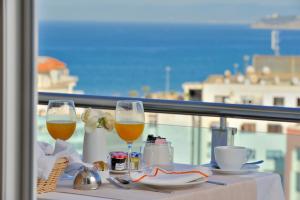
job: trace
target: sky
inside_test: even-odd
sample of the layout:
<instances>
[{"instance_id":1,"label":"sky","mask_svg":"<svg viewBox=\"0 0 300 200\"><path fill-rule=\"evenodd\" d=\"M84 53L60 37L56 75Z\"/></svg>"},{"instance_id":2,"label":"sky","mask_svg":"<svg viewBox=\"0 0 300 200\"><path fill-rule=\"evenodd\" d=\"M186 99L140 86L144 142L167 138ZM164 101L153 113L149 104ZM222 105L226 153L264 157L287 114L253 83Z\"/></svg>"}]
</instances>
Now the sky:
<instances>
[{"instance_id":1,"label":"sky","mask_svg":"<svg viewBox=\"0 0 300 200\"><path fill-rule=\"evenodd\" d=\"M38 16L40 21L51 21L55 20L68 21L89 21L112 22L124 22L177 23L250 23L256 21L265 16L274 13L278 13L284 15L300 15L300 0L37 0Z\"/></svg>"}]
</instances>

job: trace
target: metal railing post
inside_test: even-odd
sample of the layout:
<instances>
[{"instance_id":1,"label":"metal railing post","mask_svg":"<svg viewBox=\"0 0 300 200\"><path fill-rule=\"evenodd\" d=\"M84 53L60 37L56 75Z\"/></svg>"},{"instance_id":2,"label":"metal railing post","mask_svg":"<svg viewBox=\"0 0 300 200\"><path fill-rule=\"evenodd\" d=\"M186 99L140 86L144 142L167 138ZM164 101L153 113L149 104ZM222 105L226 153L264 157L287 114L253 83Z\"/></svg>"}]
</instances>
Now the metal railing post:
<instances>
[{"instance_id":1,"label":"metal railing post","mask_svg":"<svg viewBox=\"0 0 300 200\"><path fill-rule=\"evenodd\" d=\"M211 145L211 163L212 165L216 165L216 163L214 153L214 148L218 146L221 146L234 145L234 136L237 132L237 129L235 128L231 128L227 127L226 119L225 117L221 117L220 120L220 127L212 127L211 130L212 134Z\"/></svg>"}]
</instances>

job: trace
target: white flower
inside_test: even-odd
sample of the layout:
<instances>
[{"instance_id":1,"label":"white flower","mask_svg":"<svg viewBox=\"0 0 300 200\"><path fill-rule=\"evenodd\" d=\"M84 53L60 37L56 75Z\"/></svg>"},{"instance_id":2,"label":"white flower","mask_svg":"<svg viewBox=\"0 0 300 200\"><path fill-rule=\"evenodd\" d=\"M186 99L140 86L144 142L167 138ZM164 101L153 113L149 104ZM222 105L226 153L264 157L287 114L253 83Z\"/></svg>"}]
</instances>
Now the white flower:
<instances>
[{"instance_id":1,"label":"white flower","mask_svg":"<svg viewBox=\"0 0 300 200\"><path fill-rule=\"evenodd\" d=\"M85 124L85 128L87 132L95 132L93 131L97 128L105 128L109 131L111 131L114 127L114 120L112 116L108 113L103 112L100 110L94 110L90 108L89 108L85 110L81 117L82 120Z\"/></svg>"},{"instance_id":2,"label":"white flower","mask_svg":"<svg viewBox=\"0 0 300 200\"><path fill-rule=\"evenodd\" d=\"M105 113L104 120L105 120L104 123L105 128L109 130L110 131L112 131L114 127L115 123L115 121L113 117L110 113Z\"/></svg>"},{"instance_id":3,"label":"white flower","mask_svg":"<svg viewBox=\"0 0 300 200\"><path fill-rule=\"evenodd\" d=\"M85 123L89 120L88 119L90 113L92 109L90 108L86 109L85 111L81 116L82 121Z\"/></svg>"}]
</instances>

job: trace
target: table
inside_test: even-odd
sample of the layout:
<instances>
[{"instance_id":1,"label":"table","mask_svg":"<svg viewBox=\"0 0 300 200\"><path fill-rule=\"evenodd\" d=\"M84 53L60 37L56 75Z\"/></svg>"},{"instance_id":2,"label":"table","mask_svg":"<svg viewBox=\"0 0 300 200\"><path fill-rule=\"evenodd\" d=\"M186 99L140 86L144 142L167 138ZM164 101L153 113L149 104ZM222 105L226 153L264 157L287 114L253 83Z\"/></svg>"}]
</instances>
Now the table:
<instances>
[{"instance_id":1,"label":"table","mask_svg":"<svg viewBox=\"0 0 300 200\"><path fill-rule=\"evenodd\" d=\"M214 200L284 200L284 195L281 182L281 178L278 174L261 172L257 172L245 175L214 175L210 177L210 180L216 180L228 183L224 186L207 183L204 183L194 187L183 189L177 189L169 193L162 193L139 190L126 190L120 189L108 184L101 186L100 190L90 191L80 191L71 189L70 182L68 186L64 185L58 186L57 191L40 195L38 195L38 200L114 200L124 200L128 199L133 200L139 199L148 200L156 199L157 200L195 200L197 199ZM78 193L76 194L69 194L64 192ZM91 196L84 196L89 195Z\"/></svg>"}]
</instances>

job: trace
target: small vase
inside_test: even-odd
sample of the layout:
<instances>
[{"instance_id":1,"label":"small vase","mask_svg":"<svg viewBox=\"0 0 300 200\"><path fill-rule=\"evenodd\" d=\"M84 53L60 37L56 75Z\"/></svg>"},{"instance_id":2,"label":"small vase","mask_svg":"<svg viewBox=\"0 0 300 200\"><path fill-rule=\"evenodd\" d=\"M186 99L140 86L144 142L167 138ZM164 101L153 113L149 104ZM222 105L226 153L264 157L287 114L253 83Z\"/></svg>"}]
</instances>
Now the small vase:
<instances>
[{"instance_id":1,"label":"small vase","mask_svg":"<svg viewBox=\"0 0 300 200\"><path fill-rule=\"evenodd\" d=\"M106 129L102 128L97 128L91 133L85 131L84 137L83 150L83 162L88 163L92 163L98 161L103 161L107 163L108 153L106 140L106 136L108 132Z\"/></svg>"}]
</instances>

